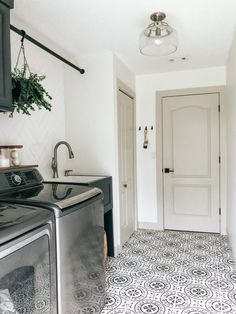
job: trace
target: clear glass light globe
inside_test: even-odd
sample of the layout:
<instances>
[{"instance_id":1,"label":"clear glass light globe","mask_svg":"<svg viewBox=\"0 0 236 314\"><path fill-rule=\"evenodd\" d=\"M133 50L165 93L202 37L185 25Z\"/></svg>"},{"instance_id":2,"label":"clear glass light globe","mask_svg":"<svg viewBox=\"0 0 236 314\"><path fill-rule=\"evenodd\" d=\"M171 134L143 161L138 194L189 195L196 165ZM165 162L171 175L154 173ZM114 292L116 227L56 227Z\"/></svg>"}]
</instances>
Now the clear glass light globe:
<instances>
[{"instance_id":1,"label":"clear glass light globe","mask_svg":"<svg viewBox=\"0 0 236 314\"><path fill-rule=\"evenodd\" d=\"M155 35L158 33L154 27L149 27L142 32L140 36L139 47L141 54L151 56L163 56L168 55L176 51L178 46L178 40L176 31L172 28L168 27L167 31L164 33L164 29L162 29L160 33L164 35L159 35Z\"/></svg>"}]
</instances>

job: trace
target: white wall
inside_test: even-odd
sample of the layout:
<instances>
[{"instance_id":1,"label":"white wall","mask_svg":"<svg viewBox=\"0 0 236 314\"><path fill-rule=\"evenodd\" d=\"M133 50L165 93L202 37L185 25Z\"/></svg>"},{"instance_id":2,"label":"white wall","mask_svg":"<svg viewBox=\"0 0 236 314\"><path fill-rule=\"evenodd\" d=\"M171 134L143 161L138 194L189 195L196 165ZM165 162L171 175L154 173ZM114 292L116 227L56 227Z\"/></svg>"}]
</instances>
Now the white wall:
<instances>
[{"instance_id":1,"label":"white wall","mask_svg":"<svg viewBox=\"0 0 236 314\"><path fill-rule=\"evenodd\" d=\"M130 70L127 65L126 65L115 55L113 56L114 64L114 78L117 79L117 78L123 82L126 85L134 92L135 92L136 82L136 78L133 72L131 71Z\"/></svg>"},{"instance_id":2,"label":"white wall","mask_svg":"<svg viewBox=\"0 0 236 314\"><path fill-rule=\"evenodd\" d=\"M117 197L116 158L115 114L114 95L114 83L113 56L111 52L103 52L96 54L80 58L86 73L80 77L67 68L65 72L65 87L66 109L66 136L71 145L75 155L75 159L70 161L70 168L75 173L86 174L109 175L113 177L113 201L114 237L115 247L119 246L119 226ZM72 74L73 80L67 80L67 76L71 77Z\"/></svg>"},{"instance_id":3,"label":"white wall","mask_svg":"<svg viewBox=\"0 0 236 314\"><path fill-rule=\"evenodd\" d=\"M45 178L52 175L52 171L50 167L53 150L54 145L60 140L65 139L65 121L64 117L65 113L64 102L64 67L63 63L39 48L25 40L25 44L26 54L31 71L42 75L46 75L46 79L42 82L48 92L53 98L51 102L52 106L52 111L50 112L43 109L42 110L33 112L31 116L28 116L16 113L13 118L9 118L8 114L0 113L0 144L23 144L24 146L22 155L24 164L40 164L39 169ZM21 29L25 29L28 34L32 35L53 49L56 48L54 44L50 42L44 37L34 31L24 23L13 16L11 23ZM17 56L20 46L20 41L21 37L11 31L12 66L15 66ZM59 158L61 169L65 168L65 163L67 158L63 158L65 155L61 152Z\"/></svg>"},{"instance_id":4,"label":"white wall","mask_svg":"<svg viewBox=\"0 0 236 314\"><path fill-rule=\"evenodd\" d=\"M227 122L228 126L228 136L227 140L228 152L228 189L228 233L232 246L234 252L234 256L236 256L236 139L236 101L236 33L235 35L230 52L228 61L227 66L227 90L228 120Z\"/></svg>"},{"instance_id":5,"label":"white wall","mask_svg":"<svg viewBox=\"0 0 236 314\"><path fill-rule=\"evenodd\" d=\"M114 233L116 252L119 250L120 241L119 228L119 196L118 177L117 124L116 93L116 79L118 78L134 89L135 87L135 77L121 61L110 52L106 52L108 51L79 58L85 69L85 74L81 77L74 73L70 69L66 69L65 74L66 124L66 137L70 143L75 154L75 159L70 161L69 165L71 170L80 174L86 174L109 175L113 177L113 203ZM74 79L70 80L71 76Z\"/></svg>"},{"instance_id":6,"label":"white wall","mask_svg":"<svg viewBox=\"0 0 236 314\"><path fill-rule=\"evenodd\" d=\"M109 175L113 174L114 164L114 108L113 85L113 61L111 52L87 56L80 59L85 69L85 74L79 75L68 68L65 71L65 88L66 110L66 136L71 145L76 156L75 160L71 160L71 165L75 171L81 174L98 174ZM71 76L74 79L70 80Z\"/></svg>"},{"instance_id":7,"label":"white wall","mask_svg":"<svg viewBox=\"0 0 236 314\"><path fill-rule=\"evenodd\" d=\"M159 154L156 150L156 127L155 123L156 117L156 92L159 91L188 88L222 85L226 85L225 71L225 67L218 67L214 68L209 68L190 71L184 71L164 73L158 74L137 76L136 81L137 118L137 130L140 125L142 127L142 131L137 131L137 166L138 188L138 218L140 227L158 228L157 205L156 159L156 154ZM148 149L143 149L143 130L146 125L148 128L149 145ZM150 130L150 126L154 126L154 131Z\"/></svg>"}]
</instances>

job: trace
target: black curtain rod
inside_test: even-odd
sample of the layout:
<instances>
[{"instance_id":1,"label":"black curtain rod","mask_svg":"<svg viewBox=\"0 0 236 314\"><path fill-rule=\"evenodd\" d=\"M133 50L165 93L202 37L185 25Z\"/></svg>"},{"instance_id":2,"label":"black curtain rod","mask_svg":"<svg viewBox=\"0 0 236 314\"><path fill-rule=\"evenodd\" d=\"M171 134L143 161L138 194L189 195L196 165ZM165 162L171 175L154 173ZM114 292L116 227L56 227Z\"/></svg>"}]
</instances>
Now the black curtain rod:
<instances>
[{"instance_id":1,"label":"black curtain rod","mask_svg":"<svg viewBox=\"0 0 236 314\"><path fill-rule=\"evenodd\" d=\"M63 62L68 65L80 72L82 74L84 74L85 70L78 67L72 63L55 52L45 46L38 41L33 38L25 33L25 31L21 30L16 27L12 25L10 25L10 29L18 34L22 36L40 48L44 50L55 57Z\"/></svg>"}]
</instances>

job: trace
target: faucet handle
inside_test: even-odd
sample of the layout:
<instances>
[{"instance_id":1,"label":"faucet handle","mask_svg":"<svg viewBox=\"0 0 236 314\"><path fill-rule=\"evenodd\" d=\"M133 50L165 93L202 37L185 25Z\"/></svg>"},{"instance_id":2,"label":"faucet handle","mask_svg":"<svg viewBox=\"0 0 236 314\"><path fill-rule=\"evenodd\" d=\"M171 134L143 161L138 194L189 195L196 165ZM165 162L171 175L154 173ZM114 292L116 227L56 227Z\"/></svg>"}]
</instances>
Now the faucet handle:
<instances>
[{"instance_id":1,"label":"faucet handle","mask_svg":"<svg viewBox=\"0 0 236 314\"><path fill-rule=\"evenodd\" d=\"M51 166L51 167L54 173L56 171L57 165L54 157L52 157Z\"/></svg>"},{"instance_id":2,"label":"faucet handle","mask_svg":"<svg viewBox=\"0 0 236 314\"><path fill-rule=\"evenodd\" d=\"M55 164L55 159L56 158L52 157L51 166L53 168Z\"/></svg>"},{"instance_id":3,"label":"faucet handle","mask_svg":"<svg viewBox=\"0 0 236 314\"><path fill-rule=\"evenodd\" d=\"M74 171L72 170L65 170L64 172L64 176L69 176L70 174L70 172Z\"/></svg>"}]
</instances>

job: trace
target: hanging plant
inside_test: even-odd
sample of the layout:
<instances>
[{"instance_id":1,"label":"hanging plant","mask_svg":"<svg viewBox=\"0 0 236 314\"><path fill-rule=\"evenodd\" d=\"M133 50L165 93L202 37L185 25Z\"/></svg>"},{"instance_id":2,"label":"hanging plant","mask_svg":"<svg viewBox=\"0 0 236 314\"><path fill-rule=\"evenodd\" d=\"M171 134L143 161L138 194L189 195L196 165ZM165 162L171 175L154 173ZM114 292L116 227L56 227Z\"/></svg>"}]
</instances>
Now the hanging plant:
<instances>
[{"instance_id":1,"label":"hanging plant","mask_svg":"<svg viewBox=\"0 0 236 314\"><path fill-rule=\"evenodd\" d=\"M15 111L22 114L31 115L30 111L35 111L35 108L41 109L44 108L47 110L51 111L51 106L50 101L52 98L41 84L41 83L45 78L44 74L41 76L37 74L31 72L25 55L24 42L25 33L24 32L21 41L21 45L16 64L14 70L11 74L12 82L12 96L13 112L9 115L12 116ZM21 53L23 54L23 65L22 69L18 69L18 65Z\"/></svg>"}]
</instances>

